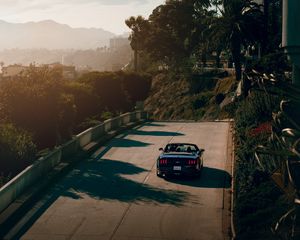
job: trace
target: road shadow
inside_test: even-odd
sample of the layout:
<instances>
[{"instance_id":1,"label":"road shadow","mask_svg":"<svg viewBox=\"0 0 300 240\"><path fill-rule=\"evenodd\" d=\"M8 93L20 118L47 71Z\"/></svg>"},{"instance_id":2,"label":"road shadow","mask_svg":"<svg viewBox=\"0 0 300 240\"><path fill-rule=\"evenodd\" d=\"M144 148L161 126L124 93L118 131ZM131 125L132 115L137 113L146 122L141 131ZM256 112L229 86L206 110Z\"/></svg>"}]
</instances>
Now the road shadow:
<instances>
[{"instance_id":1,"label":"road shadow","mask_svg":"<svg viewBox=\"0 0 300 240\"><path fill-rule=\"evenodd\" d=\"M231 186L231 175L227 172L223 170L217 169L216 168L204 167L203 169L200 177L192 177L176 176L167 178L166 180L177 184L190 186L194 187L205 188L230 188Z\"/></svg>"},{"instance_id":2,"label":"road shadow","mask_svg":"<svg viewBox=\"0 0 300 240\"><path fill-rule=\"evenodd\" d=\"M165 124L161 124L152 122L149 122L142 125L143 126L149 126L158 127L162 127L167 126Z\"/></svg>"},{"instance_id":3,"label":"road shadow","mask_svg":"<svg viewBox=\"0 0 300 240\"><path fill-rule=\"evenodd\" d=\"M137 202L138 203L148 202L154 204L168 204L176 206L182 206L191 196L188 192L181 191L162 189L128 179L131 175L142 174L147 175L147 170L130 163L130 159L126 162L116 160L106 159L105 154L113 148L140 148L147 147L152 144L135 140L127 139L127 136L132 134L132 130L130 130L107 142L102 151L95 156L87 158L74 165L67 175L62 176L58 179L46 190L42 193L31 203L33 208L35 203L38 203L38 209L26 222L22 228L13 239L19 239L40 217L59 197L65 197L77 200L85 198L90 198L98 200L103 200L124 202L131 203ZM150 132L146 132L136 129L135 132L141 135L156 134L155 136L175 136L180 133L168 133L160 131Z\"/></svg>"},{"instance_id":4,"label":"road shadow","mask_svg":"<svg viewBox=\"0 0 300 240\"><path fill-rule=\"evenodd\" d=\"M83 194L95 199L110 200L116 200L124 202L132 202L141 201L172 204L173 205L180 205L185 201L188 196L186 192L167 190L152 187L149 185L136 182L124 177L124 175L126 176L147 172L145 169L136 166L132 164L114 160L102 159L94 160L87 161L81 164L70 173L58 187L59 188L53 189L60 195L67 196L76 199L82 198Z\"/></svg>"},{"instance_id":5,"label":"road shadow","mask_svg":"<svg viewBox=\"0 0 300 240\"><path fill-rule=\"evenodd\" d=\"M148 131L136 130L132 130L127 134L132 135L141 135L158 136L184 136L184 134L176 132L157 131Z\"/></svg>"},{"instance_id":6,"label":"road shadow","mask_svg":"<svg viewBox=\"0 0 300 240\"><path fill-rule=\"evenodd\" d=\"M129 139L121 138L115 138L108 142L107 145L109 148L114 147L126 148L135 147L146 147L153 144L138 141Z\"/></svg>"},{"instance_id":7,"label":"road shadow","mask_svg":"<svg viewBox=\"0 0 300 240\"><path fill-rule=\"evenodd\" d=\"M146 147L152 145L151 143L148 143L135 140L127 139L124 137L128 136L128 132L125 133L125 134L120 137L116 137L107 142L104 149L97 157L100 158L102 157L113 148L125 148L142 147Z\"/></svg>"},{"instance_id":8,"label":"road shadow","mask_svg":"<svg viewBox=\"0 0 300 240\"><path fill-rule=\"evenodd\" d=\"M181 206L192 196L188 193L182 191L162 189L158 188L131 180L125 177L132 175L145 173L148 171L132 164L115 160L103 159L98 157L96 158L90 158L78 163L68 175L57 181L57 183L50 187L39 202L38 210L33 214L23 226L21 230L17 233L13 239L20 239L52 204L60 197L67 197L77 200L89 197L93 199L125 202L130 203L139 203L146 202L156 204L168 204L176 206Z\"/></svg>"}]
</instances>

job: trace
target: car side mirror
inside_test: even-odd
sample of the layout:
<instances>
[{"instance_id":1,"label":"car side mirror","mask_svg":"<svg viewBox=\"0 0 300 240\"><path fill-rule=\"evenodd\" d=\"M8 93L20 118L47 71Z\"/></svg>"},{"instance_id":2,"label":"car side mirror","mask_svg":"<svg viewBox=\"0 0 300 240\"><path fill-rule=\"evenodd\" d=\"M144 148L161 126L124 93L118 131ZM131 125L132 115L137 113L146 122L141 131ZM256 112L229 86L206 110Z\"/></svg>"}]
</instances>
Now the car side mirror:
<instances>
[{"instance_id":1,"label":"car side mirror","mask_svg":"<svg viewBox=\"0 0 300 240\"><path fill-rule=\"evenodd\" d=\"M159 148L159 151L163 151L163 148Z\"/></svg>"},{"instance_id":2,"label":"car side mirror","mask_svg":"<svg viewBox=\"0 0 300 240\"><path fill-rule=\"evenodd\" d=\"M205 151L204 149L200 149L197 153L200 155L201 154Z\"/></svg>"}]
</instances>

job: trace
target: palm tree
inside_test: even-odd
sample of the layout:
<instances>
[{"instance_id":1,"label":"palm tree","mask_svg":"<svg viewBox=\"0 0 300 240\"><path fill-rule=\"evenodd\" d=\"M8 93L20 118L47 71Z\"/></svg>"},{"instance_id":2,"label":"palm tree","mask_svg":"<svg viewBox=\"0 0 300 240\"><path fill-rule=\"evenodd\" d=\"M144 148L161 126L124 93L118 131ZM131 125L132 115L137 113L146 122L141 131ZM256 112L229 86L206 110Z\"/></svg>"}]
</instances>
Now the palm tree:
<instances>
[{"instance_id":1,"label":"palm tree","mask_svg":"<svg viewBox=\"0 0 300 240\"><path fill-rule=\"evenodd\" d=\"M215 18L209 26L210 36L213 40L218 42L221 44L226 44L231 53L233 62L235 63L236 80L241 80L241 49L242 45L248 46L247 45L255 42L260 38L259 33L258 26L261 26L261 21L262 13L258 5L250 0L223 0L223 7L220 11L221 15Z\"/></svg>"},{"instance_id":2,"label":"palm tree","mask_svg":"<svg viewBox=\"0 0 300 240\"><path fill-rule=\"evenodd\" d=\"M134 51L134 69L137 73L138 69L138 52L142 47L143 36L143 32L146 32L147 28L147 20L146 20L141 16L133 17L134 16L131 17L125 21L126 25L132 30L132 32L129 38L131 41L131 46Z\"/></svg>"}]
</instances>

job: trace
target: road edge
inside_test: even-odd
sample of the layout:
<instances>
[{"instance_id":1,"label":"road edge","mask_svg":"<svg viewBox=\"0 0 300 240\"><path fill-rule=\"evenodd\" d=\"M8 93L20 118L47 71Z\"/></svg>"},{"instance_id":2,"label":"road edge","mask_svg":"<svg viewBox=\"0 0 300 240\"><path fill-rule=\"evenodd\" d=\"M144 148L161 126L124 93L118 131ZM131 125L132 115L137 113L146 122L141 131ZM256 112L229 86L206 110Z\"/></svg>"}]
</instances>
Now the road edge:
<instances>
[{"instance_id":1,"label":"road edge","mask_svg":"<svg viewBox=\"0 0 300 240\"><path fill-rule=\"evenodd\" d=\"M231 240L235 240L236 238L236 234L234 220L234 207L235 193L234 195L235 189L235 178L234 174L235 170L235 129L234 120L232 120L230 124L230 134L229 139L231 148L229 152L231 161L231 177L232 175L231 182L231 201L230 206L231 230Z\"/></svg>"},{"instance_id":2,"label":"road edge","mask_svg":"<svg viewBox=\"0 0 300 240\"><path fill-rule=\"evenodd\" d=\"M225 176L224 182L224 186L228 185L229 183L231 187L227 188L223 188L223 196L222 219L222 225L224 240L231 240L235 239L235 231L233 219L233 201L234 195L233 197L234 181L234 128L234 124L233 120L229 121L226 121L230 124L228 126L227 145L226 150L227 148L226 157L225 170L228 174L226 178Z\"/></svg>"}]
</instances>

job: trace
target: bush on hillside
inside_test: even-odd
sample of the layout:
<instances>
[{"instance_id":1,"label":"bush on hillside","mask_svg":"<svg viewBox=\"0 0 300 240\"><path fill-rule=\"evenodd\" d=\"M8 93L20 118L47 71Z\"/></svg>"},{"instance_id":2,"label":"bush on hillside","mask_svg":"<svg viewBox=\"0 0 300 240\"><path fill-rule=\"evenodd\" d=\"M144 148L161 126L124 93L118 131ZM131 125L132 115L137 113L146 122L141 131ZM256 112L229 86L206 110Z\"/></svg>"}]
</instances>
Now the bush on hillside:
<instances>
[{"instance_id":1,"label":"bush on hillside","mask_svg":"<svg viewBox=\"0 0 300 240\"><path fill-rule=\"evenodd\" d=\"M207 92L203 92L196 96L196 97L192 104L194 109L197 109L202 108L208 105L208 104L210 100L213 96L214 95L212 91L205 91Z\"/></svg>"},{"instance_id":2,"label":"bush on hillside","mask_svg":"<svg viewBox=\"0 0 300 240\"><path fill-rule=\"evenodd\" d=\"M257 145L266 143L271 133L270 121L272 120L272 112L276 110L280 99L269 96L262 92L252 92L249 97L240 102L235 117L236 155L235 186L236 200L235 215L238 239L274 239L271 231L271 227L282 213L287 203L281 199L283 199L282 193L279 191L266 172L262 171L255 158L254 153Z\"/></svg>"},{"instance_id":3,"label":"bush on hillside","mask_svg":"<svg viewBox=\"0 0 300 240\"><path fill-rule=\"evenodd\" d=\"M15 127L11 124L0 124L0 165L1 173L4 177L7 176L12 175L12 176L16 174L34 161L37 150L36 146L33 142L32 136L28 132L19 129Z\"/></svg>"},{"instance_id":4,"label":"bush on hillside","mask_svg":"<svg viewBox=\"0 0 300 240\"><path fill-rule=\"evenodd\" d=\"M190 85L190 89L191 93L198 93L204 91L210 91L214 89L218 81L218 79L214 71L208 71L201 74L192 74L188 79L191 86Z\"/></svg>"},{"instance_id":5,"label":"bush on hillside","mask_svg":"<svg viewBox=\"0 0 300 240\"><path fill-rule=\"evenodd\" d=\"M135 105L137 101L143 101L147 98L150 91L151 85L151 76L146 74L141 74L126 72L92 72L82 76L79 81L84 84L91 87L94 95L98 96L101 102L101 111L108 111L116 113L117 112L124 112L128 111L133 110Z\"/></svg>"},{"instance_id":6,"label":"bush on hillside","mask_svg":"<svg viewBox=\"0 0 300 240\"><path fill-rule=\"evenodd\" d=\"M286 71L290 71L292 70L290 64L289 64L286 56L283 51L279 51L279 52L274 53L263 56L262 58L257 61L254 62L247 67L252 68L259 72L270 73L274 73L275 70L277 74L282 74Z\"/></svg>"},{"instance_id":7,"label":"bush on hillside","mask_svg":"<svg viewBox=\"0 0 300 240\"><path fill-rule=\"evenodd\" d=\"M143 101L148 97L151 87L151 75L145 74L139 74L131 72L128 73L124 72L119 72L118 74L122 80L122 84L124 89L128 94L131 102L134 104L138 101Z\"/></svg>"},{"instance_id":8,"label":"bush on hillside","mask_svg":"<svg viewBox=\"0 0 300 240\"><path fill-rule=\"evenodd\" d=\"M215 101L217 105L218 103L218 105L222 103L225 98L225 95L222 93L218 93L215 97Z\"/></svg>"},{"instance_id":9,"label":"bush on hillside","mask_svg":"<svg viewBox=\"0 0 300 240\"><path fill-rule=\"evenodd\" d=\"M40 149L59 144L65 139L70 138L74 123L75 113L74 101L73 96L64 93L63 89L64 81L57 75L56 71L46 68L38 68L32 67L24 74L13 79L3 80L0 83L0 122L5 123L10 122L17 126L30 132L33 134L34 141Z\"/></svg>"},{"instance_id":10,"label":"bush on hillside","mask_svg":"<svg viewBox=\"0 0 300 240\"><path fill-rule=\"evenodd\" d=\"M128 94L124 89L121 78L115 73L111 72L92 72L84 75L80 78L80 82L92 87L93 91L93 94L99 96L102 105L99 112L106 110L113 112L125 112L130 110L133 108L133 104L130 102L130 98Z\"/></svg>"},{"instance_id":11,"label":"bush on hillside","mask_svg":"<svg viewBox=\"0 0 300 240\"><path fill-rule=\"evenodd\" d=\"M72 82L66 82L64 86L64 90L67 94L71 94L72 95L74 99L74 103L76 110L75 122L76 126L80 125L84 122L88 121L92 116L92 118L100 114L103 107L99 96L94 93L92 87L86 84L75 81L70 81Z\"/></svg>"}]
</instances>

